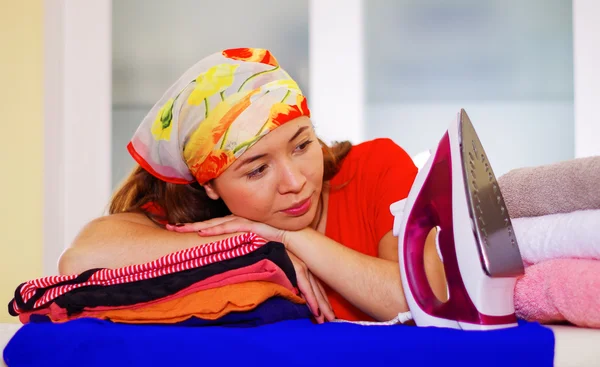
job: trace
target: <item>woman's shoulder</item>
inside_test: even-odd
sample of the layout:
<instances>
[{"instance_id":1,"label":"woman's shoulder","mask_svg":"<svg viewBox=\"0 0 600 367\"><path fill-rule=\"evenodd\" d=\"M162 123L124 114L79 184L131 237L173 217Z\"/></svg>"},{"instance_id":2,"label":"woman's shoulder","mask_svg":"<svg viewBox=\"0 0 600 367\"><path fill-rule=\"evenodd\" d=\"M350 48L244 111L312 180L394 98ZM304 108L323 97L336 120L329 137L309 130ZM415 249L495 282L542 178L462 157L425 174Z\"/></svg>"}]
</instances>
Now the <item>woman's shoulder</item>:
<instances>
[{"instance_id":1,"label":"woman's shoulder","mask_svg":"<svg viewBox=\"0 0 600 367\"><path fill-rule=\"evenodd\" d=\"M392 165L412 166L413 162L408 153L399 145L389 138L378 138L369 140L353 146L348 155L348 163L353 162L355 166L376 169Z\"/></svg>"},{"instance_id":2,"label":"woman's shoulder","mask_svg":"<svg viewBox=\"0 0 600 367\"><path fill-rule=\"evenodd\" d=\"M365 151L370 151L380 149L390 150L395 150L399 149L405 151L390 138L376 138L374 139L368 140L360 143L353 146L353 150L355 149Z\"/></svg>"},{"instance_id":3,"label":"woman's shoulder","mask_svg":"<svg viewBox=\"0 0 600 367\"><path fill-rule=\"evenodd\" d=\"M378 138L362 142L353 146L348 155L351 159L372 163L389 161L390 158L395 160L399 159L403 160L408 159L412 161L408 153L403 148L390 138Z\"/></svg>"},{"instance_id":4,"label":"woman's shoulder","mask_svg":"<svg viewBox=\"0 0 600 367\"><path fill-rule=\"evenodd\" d=\"M345 182L352 178L364 176L375 179L382 174L390 170L399 171L411 171L416 170L414 163L408 153L400 146L391 139L387 138L377 138L354 145L346 157L342 162L340 170L334 179L334 183L338 183Z\"/></svg>"}]
</instances>

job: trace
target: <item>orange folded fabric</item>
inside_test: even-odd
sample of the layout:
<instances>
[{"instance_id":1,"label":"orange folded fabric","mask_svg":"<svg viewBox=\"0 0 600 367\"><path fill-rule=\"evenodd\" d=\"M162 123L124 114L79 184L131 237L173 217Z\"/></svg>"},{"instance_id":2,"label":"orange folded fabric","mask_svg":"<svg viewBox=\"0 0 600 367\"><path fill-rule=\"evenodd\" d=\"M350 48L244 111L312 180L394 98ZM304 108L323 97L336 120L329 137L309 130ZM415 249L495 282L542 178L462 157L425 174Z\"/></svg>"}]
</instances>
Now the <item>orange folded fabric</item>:
<instances>
[{"instance_id":1,"label":"orange folded fabric","mask_svg":"<svg viewBox=\"0 0 600 367\"><path fill-rule=\"evenodd\" d=\"M242 283L232 284L221 287L199 291L182 297L148 305L144 307L138 307L134 309L118 309L106 311L85 311L68 319L71 320L84 317L99 318L121 323L139 324L150 323L163 323L168 324L180 322L193 317L209 320L215 320L231 312L237 312L250 311L268 299L277 296L281 297L298 304L305 304L305 300L296 295L290 290L276 283L261 281L251 281ZM56 322L63 322L68 320L52 320Z\"/></svg>"}]
</instances>

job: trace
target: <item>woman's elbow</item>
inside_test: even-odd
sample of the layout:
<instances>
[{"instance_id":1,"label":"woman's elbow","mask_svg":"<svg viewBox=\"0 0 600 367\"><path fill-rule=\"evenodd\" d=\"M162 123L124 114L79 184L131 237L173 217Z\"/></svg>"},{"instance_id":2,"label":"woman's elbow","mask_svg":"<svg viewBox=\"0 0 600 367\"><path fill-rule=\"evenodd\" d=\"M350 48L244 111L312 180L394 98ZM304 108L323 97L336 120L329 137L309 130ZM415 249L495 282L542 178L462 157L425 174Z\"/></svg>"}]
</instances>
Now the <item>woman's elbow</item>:
<instances>
[{"instance_id":1,"label":"woman's elbow","mask_svg":"<svg viewBox=\"0 0 600 367\"><path fill-rule=\"evenodd\" d=\"M58 269L59 275L65 275L78 274L84 271L81 265L83 262L81 251L79 249L71 247L65 250L61 255L58 262Z\"/></svg>"},{"instance_id":2,"label":"woman's elbow","mask_svg":"<svg viewBox=\"0 0 600 367\"><path fill-rule=\"evenodd\" d=\"M86 225L76 237L71 244L61 255L58 262L58 271L60 275L65 275L78 274L93 267L86 267L90 256L88 246L90 243L90 239L93 240L93 234L97 232L97 228L104 220L103 218L99 218Z\"/></svg>"}]
</instances>

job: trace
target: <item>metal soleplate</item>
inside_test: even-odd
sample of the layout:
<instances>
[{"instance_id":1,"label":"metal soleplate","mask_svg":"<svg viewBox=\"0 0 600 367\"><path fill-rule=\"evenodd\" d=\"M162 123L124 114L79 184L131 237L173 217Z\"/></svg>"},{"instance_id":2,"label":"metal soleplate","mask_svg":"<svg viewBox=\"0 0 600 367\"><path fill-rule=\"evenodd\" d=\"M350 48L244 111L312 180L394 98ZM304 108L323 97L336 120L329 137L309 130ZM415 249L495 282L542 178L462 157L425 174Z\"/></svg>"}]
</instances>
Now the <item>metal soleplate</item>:
<instances>
[{"instance_id":1,"label":"metal soleplate","mask_svg":"<svg viewBox=\"0 0 600 367\"><path fill-rule=\"evenodd\" d=\"M491 277L509 277L521 275L524 271L522 259L509 215L494 173L479 139L470 120L465 111L461 108L459 124L459 134L466 194L473 228L477 241L484 271Z\"/></svg>"}]
</instances>

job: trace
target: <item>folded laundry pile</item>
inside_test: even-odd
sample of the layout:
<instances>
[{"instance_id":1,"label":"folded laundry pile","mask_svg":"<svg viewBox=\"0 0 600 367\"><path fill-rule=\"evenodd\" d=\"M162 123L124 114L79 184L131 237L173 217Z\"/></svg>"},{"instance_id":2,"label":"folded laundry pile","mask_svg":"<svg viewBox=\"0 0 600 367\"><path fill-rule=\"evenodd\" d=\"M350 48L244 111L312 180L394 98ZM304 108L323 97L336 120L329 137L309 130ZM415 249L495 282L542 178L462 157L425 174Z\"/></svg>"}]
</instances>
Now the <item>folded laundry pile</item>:
<instances>
[{"instance_id":1,"label":"folded laundry pile","mask_svg":"<svg viewBox=\"0 0 600 367\"><path fill-rule=\"evenodd\" d=\"M76 275L46 277L29 281L18 286L13 299L9 304L9 313L24 323L49 321L59 323L79 318L89 317L107 320L118 323L144 324L249 326L256 326L291 319L310 318L311 314L303 298L299 296L294 268L283 244L275 242L268 242L254 234L250 233L173 253L151 262L117 269L92 269Z\"/></svg>"}]
</instances>

